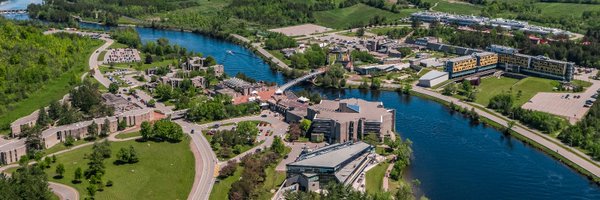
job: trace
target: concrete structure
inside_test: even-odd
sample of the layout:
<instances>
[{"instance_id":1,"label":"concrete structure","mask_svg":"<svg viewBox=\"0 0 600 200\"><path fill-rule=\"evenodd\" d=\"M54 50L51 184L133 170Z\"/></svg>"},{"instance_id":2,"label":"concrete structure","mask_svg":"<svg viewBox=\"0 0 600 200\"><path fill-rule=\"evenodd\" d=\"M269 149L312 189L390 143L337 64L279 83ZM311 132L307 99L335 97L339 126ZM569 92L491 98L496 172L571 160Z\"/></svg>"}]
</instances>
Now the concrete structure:
<instances>
[{"instance_id":1,"label":"concrete structure","mask_svg":"<svg viewBox=\"0 0 600 200\"><path fill-rule=\"evenodd\" d=\"M446 63L446 70L449 74L450 78L454 78L492 69L496 68L498 61L498 55L494 53L488 52L477 52L470 55L449 59Z\"/></svg>"},{"instance_id":2,"label":"concrete structure","mask_svg":"<svg viewBox=\"0 0 600 200\"><path fill-rule=\"evenodd\" d=\"M138 126L145 121L159 120L152 109L136 109L138 110L133 110L122 113L116 116L104 117L61 126L51 127L42 131L42 141L46 149L49 148L61 142L64 142L68 136L78 139L82 139L88 136L88 128L94 121L98 126L98 132L100 132L101 128L108 119L109 132L112 133L117 131L118 121L122 119L126 121L127 126ZM0 164L7 164L15 162L18 162L21 156L26 155L25 137L21 139L14 139L0 144Z\"/></svg>"},{"instance_id":3,"label":"concrete structure","mask_svg":"<svg viewBox=\"0 0 600 200\"><path fill-rule=\"evenodd\" d=\"M574 63L550 59L543 56L532 56L518 53L516 49L509 47L497 45L490 45L487 49L498 54L498 67L506 71L536 76L564 81L569 81L573 80L574 68Z\"/></svg>"},{"instance_id":4,"label":"concrete structure","mask_svg":"<svg viewBox=\"0 0 600 200\"><path fill-rule=\"evenodd\" d=\"M319 191L321 187L332 181L346 185L350 184L356 180L364 170L368 163L373 159L371 155L374 148L370 145L363 142L355 142L357 143L347 142L349 143L336 144L323 147L311 152L304 151L295 162L287 164L286 179L285 183L287 187L295 184L299 185L298 189L305 191Z\"/></svg>"},{"instance_id":5,"label":"concrete structure","mask_svg":"<svg viewBox=\"0 0 600 200\"><path fill-rule=\"evenodd\" d=\"M418 12L411 14L411 19L420 21L429 22L438 22L450 24L457 24L463 26L470 26L483 25L491 27L501 27L510 30L520 30L526 32L539 34L544 35L566 35L570 36L573 33L555 28L544 27L540 26L530 25L526 22L522 21L511 20L501 19L503 18L490 19L486 17L471 16L465 15L459 15L451 14L440 12L426 12Z\"/></svg>"},{"instance_id":6,"label":"concrete structure","mask_svg":"<svg viewBox=\"0 0 600 200\"><path fill-rule=\"evenodd\" d=\"M188 58L185 62L181 64L181 68L185 71L203 71L208 72L210 68L211 69L213 70L216 76L222 76L224 72L224 66L222 65L218 65L206 66L205 64L206 58L204 57L200 57L196 56L194 57Z\"/></svg>"},{"instance_id":7,"label":"concrete structure","mask_svg":"<svg viewBox=\"0 0 600 200\"><path fill-rule=\"evenodd\" d=\"M311 125L311 137L316 136L322 136L326 142L331 143L354 141L361 140L367 134L375 134L380 139L395 133L395 110L384 108L382 102L371 102L360 99L351 98L353 99L333 100L322 100L319 104L307 107L307 118L313 121Z\"/></svg>"},{"instance_id":8,"label":"concrete structure","mask_svg":"<svg viewBox=\"0 0 600 200\"><path fill-rule=\"evenodd\" d=\"M369 75L375 73L398 71L410 67L410 63L396 63L394 64L385 64L379 65L359 66L355 66L354 69L358 74L365 75Z\"/></svg>"},{"instance_id":9,"label":"concrete structure","mask_svg":"<svg viewBox=\"0 0 600 200\"><path fill-rule=\"evenodd\" d=\"M280 113L284 117L284 121L288 123L297 122L303 119L307 116L307 110L309 105L307 101L300 100L301 97L297 97L294 93L286 91L284 95L275 95L266 101L269 105L270 110Z\"/></svg>"},{"instance_id":10,"label":"concrete structure","mask_svg":"<svg viewBox=\"0 0 600 200\"><path fill-rule=\"evenodd\" d=\"M442 72L434 70L432 70L421 77L418 82L418 85L424 87L432 87L437 85L447 80L448 80L448 73L446 72Z\"/></svg>"},{"instance_id":11,"label":"concrete structure","mask_svg":"<svg viewBox=\"0 0 600 200\"><path fill-rule=\"evenodd\" d=\"M37 110L32 113L31 114L24 117L18 119L11 123L11 136L14 137L18 136L22 131L24 129L34 127L37 122L38 117L39 113L39 110Z\"/></svg>"}]
</instances>

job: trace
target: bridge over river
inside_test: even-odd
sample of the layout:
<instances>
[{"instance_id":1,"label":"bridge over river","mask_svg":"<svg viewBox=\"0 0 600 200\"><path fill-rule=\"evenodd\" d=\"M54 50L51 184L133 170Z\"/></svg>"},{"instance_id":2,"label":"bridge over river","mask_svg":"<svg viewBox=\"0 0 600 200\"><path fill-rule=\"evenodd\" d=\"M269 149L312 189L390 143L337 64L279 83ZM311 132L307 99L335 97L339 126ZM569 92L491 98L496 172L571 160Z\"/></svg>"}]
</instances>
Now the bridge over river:
<instances>
[{"instance_id":1,"label":"bridge over river","mask_svg":"<svg viewBox=\"0 0 600 200\"><path fill-rule=\"evenodd\" d=\"M317 70L308 74L293 80L279 87L277 91L276 90L276 94L283 94L284 91L295 85L300 82L307 80L307 79L316 77L318 75L322 74L327 70L323 69L318 69L320 70Z\"/></svg>"},{"instance_id":2,"label":"bridge over river","mask_svg":"<svg viewBox=\"0 0 600 200\"><path fill-rule=\"evenodd\" d=\"M5 10L0 10L0 14L23 14L27 13L27 9L9 9Z\"/></svg>"}]
</instances>

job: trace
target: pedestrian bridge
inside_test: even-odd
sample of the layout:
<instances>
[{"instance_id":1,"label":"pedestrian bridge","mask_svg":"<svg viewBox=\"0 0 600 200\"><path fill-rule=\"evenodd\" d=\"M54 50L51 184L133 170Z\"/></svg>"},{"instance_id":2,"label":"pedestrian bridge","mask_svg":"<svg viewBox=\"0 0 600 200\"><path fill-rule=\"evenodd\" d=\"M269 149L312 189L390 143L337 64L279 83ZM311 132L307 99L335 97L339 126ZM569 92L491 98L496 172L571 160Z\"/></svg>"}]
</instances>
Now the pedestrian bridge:
<instances>
[{"instance_id":1,"label":"pedestrian bridge","mask_svg":"<svg viewBox=\"0 0 600 200\"><path fill-rule=\"evenodd\" d=\"M312 78L316 77L316 76L324 73L326 71L324 70L318 70L293 80L281 86L277 89L276 94L283 94L284 91L297 84L310 78Z\"/></svg>"},{"instance_id":2,"label":"pedestrian bridge","mask_svg":"<svg viewBox=\"0 0 600 200\"><path fill-rule=\"evenodd\" d=\"M22 14L27 13L27 10L25 9L10 9L8 10L0 10L0 14Z\"/></svg>"}]
</instances>

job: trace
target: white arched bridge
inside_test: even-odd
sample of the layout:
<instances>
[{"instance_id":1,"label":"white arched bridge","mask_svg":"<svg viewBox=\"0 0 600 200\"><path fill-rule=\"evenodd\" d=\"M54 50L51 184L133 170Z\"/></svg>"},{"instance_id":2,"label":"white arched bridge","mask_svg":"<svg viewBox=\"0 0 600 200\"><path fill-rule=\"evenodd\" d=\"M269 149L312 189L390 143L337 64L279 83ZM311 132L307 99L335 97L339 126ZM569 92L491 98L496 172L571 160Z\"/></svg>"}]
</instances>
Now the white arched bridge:
<instances>
[{"instance_id":1,"label":"white arched bridge","mask_svg":"<svg viewBox=\"0 0 600 200\"><path fill-rule=\"evenodd\" d=\"M313 78L317 76L318 75L322 74L327 70L322 69L321 70L317 70L308 74L293 80L279 87L277 91L276 90L276 94L283 94L284 91L297 84L310 78Z\"/></svg>"},{"instance_id":2,"label":"white arched bridge","mask_svg":"<svg viewBox=\"0 0 600 200\"><path fill-rule=\"evenodd\" d=\"M9 9L5 10L0 10L0 14L22 14L27 13L27 9Z\"/></svg>"}]
</instances>

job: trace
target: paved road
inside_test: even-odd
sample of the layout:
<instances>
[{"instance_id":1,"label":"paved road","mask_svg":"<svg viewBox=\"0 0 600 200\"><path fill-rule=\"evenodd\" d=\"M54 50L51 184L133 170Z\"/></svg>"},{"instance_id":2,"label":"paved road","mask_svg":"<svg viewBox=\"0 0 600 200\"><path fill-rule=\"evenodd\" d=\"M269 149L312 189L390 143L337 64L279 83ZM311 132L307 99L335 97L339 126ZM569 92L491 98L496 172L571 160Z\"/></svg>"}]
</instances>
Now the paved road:
<instances>
[{"instance_id":1,"label":"paved road","mask_svg":"<svg viewBox=\"0 0 600 200\"><path fill-rule=\"evenodd\" d=\"M251 43L251 40L248 39L240 35L235 34L231 34L231 36L236 38L242 41L243 42L251 44L257 51L279 66L280 67L286 69L291 69L288 65L283 62L263 48L261 47L261 43Z\"/></svg>"},{"instance_id":2,"label":"paved road","mask_svg":"<svg viewBox=\"0 0 600 200\"><path fill-rule=\"evenodd\" d=\"M199 125L181 120L174 121L183 127L184 132L189 134L192 139L194 148L192 148L195 158L195 170L196 170L194 182L192 190L189 194L188 200L193 200L208 199L210 195L215 179L215 168L217 164L217 158L215 154L212 150L208 142L205 137L201 134L200 130L202 129ZM195 134L191 134L191 130L194 130Z\"/></svg>"},{"instance_id":3,"label":"paved road","mask_svg":"<svg viewBox=\"0 0 600 200\"><path fill-rule=\"evenodd\" d=\"M101 52L105 50L115 42L111 39L106 37L101 37L100 39L105 41L105 44L103 45L94 52L90 57L88 62L90 70L94 70L94 71L93 75L96 80L105 87L108 88L111 82L111 81L104 76L103 75L99 70L98 67L101 63L102 62L97 60Z\"/></svg>"},{"instance_id":4,"label":"paved road","mask_svg":"<svg viewBox=\"0 0 600 200\"><path fill-rule=\"evenodd\" d=\"M47 182L49 183L49 186L53 193L57 194L61 200L79 200L79 194L76 189L73 188L69 186L63 184L51 182Z\"/></svg>"}]
</instances>

